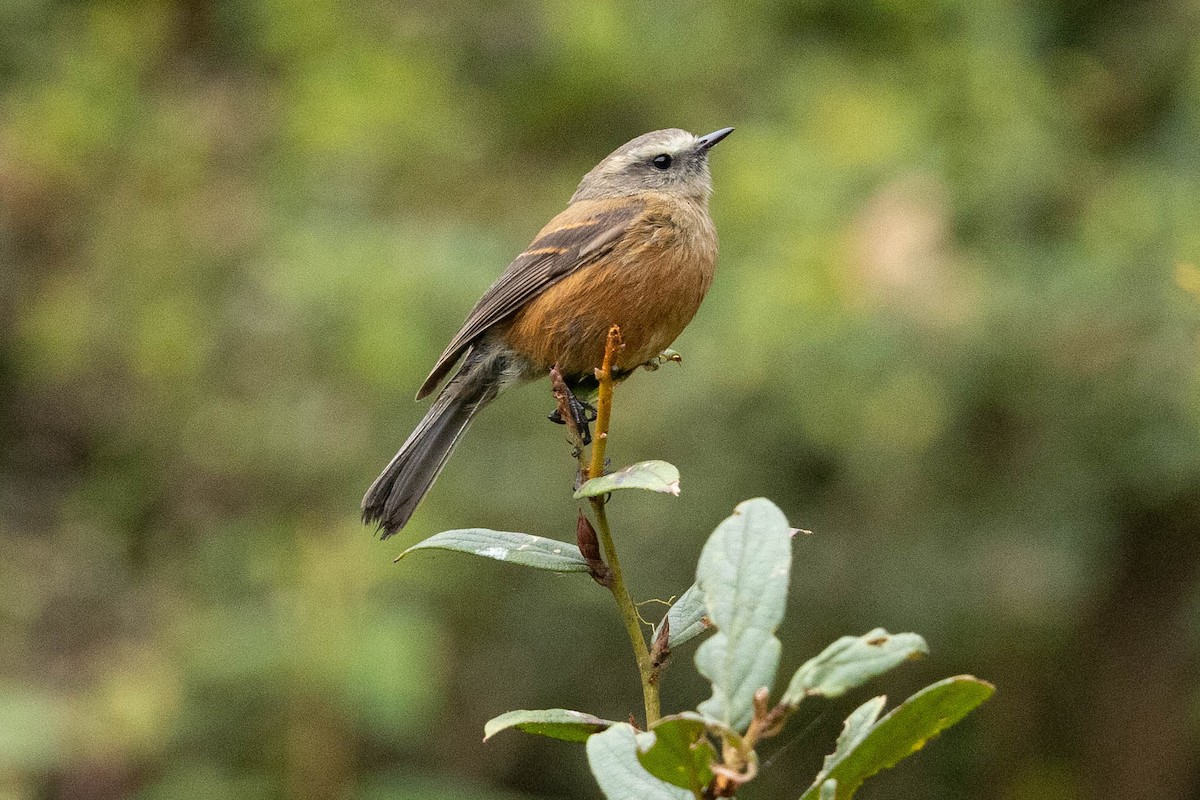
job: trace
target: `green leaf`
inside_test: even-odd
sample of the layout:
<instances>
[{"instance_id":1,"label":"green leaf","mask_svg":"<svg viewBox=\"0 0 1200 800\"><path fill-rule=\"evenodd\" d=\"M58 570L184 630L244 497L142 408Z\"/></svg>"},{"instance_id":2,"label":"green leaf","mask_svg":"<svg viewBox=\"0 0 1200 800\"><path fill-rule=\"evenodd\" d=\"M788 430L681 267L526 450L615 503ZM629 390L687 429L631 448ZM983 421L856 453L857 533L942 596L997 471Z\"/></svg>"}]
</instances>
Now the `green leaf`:
<instances>
[{"instance_id":1,"label":"green leaf","mask_svg":"<svg viewBox=\"0 0 1200 800\"><path fill-rule=\"evenodd\" d=\"M699 705L699 712L743 732L753 717L753 696L759 688L773 686L782 646L774 634L784 614L791 558L789 525L781 510L769 501L761 498L744 502L712 533L702 552L697 571L697 583L704 597L709 619L715 624L718 633L700 646L694 659L698 669L713 685L713 696Z\"/></svg>"},{"instance_id":2,"label":"green leaf","mask_svg":"<svg viewBox=\"0 0 1200 800\"><path fill-rule=\"evenodd\" d=\"M802 795L801 800L827 800L820 787L828 780L837 780L835 800L850 800L865 779L891 766L922 748L925 743L960 720L994 693L994 686L971 676L958 676L938 682L918 692L876 723L868 722L882 705L882 697L869 701L851 714L834 754L826 759L826 763L813 785ZM864 732L863 727L869 724L869 729Z\"/></svg>"},{"instance_id":3,"label":"green leaf","mask_svg":"<svg viewBox=\"0 0 1200 800\"><path fill-rule=\"evenodd\" d=\"M600 496L616 490L627 489L638 489L678 496L680 491L679 485L680 477L678 469L665 461L652 460L638 463L609 474L586 481L574 494L575 499Z\"/></svg>"},{"instance_id":4,"label":"green leaf","mask_svg":"<svg viewBox=\"0 0 1200 800\"><path fill-rule=\"evenodd\" d=\"M819 800L836 800L837 788L837 780L827 780L822 784L820 789Z\"/></svg>"},{"instance_id":5,"label":"green leaf","mask_svg":"<svg viewBox=\"0 0 1200 800\"><path fill-rule=\"evenodd\" d=\"M639 761L648 772L658 778L685 789L698 796L703 789L713 778L711 767L718 755L706 735L706 722L698 717L674 716L660 719L646 735L640 735L637 739Z\"/></svg>"},{"instance_id":6,"label":"green leaf","mask_svg":"<svg viewBox=\"0 0 1200 800\"><path fill-rule=\"evenodd\" d=\"M588 572L588 566L576 545L523 533L507 532L478 528L444 531L408 548L395 560L399 560L418 550L439 549L470 554L554 572Z\"/></svg>"},{"instance_id":7,"label":"green leaf","mask_svg":"<svg viewBox=\"0 0 1200 800\"><path fill-rule=\"evenodd\" d=\"M886 703L886 696L877 696L861 705L846 718L843 724L843 729L837 740L834 752L825 758L823 768L827 772L858 745L869 733L879 718Z\"/></svg>"},{"instance_id":8,"label":"green leaf","mask_svg":"<svg viewBox=\"0 0 1200 800\"><path fill-rule=\"evenodd\" d=\"M707 620L707 610L702 592L697 585L693 584L672 604L666 616L670 626L668 637L668 647L674 648L709 630L712 626ZM661 621L650 640L656 641L662 626Z\"/></svg>"},{"instance_id":9,"label":"green leaf","mask_svg":"<svg viewBox=\"0 0 1200 800\"><path fill-rule=\"evenodd\" d=\"M617 723L599 718L582 712L564 709L546 709L542 710L514 710L496 717L486 723L484 741L504 730L514 728L524 732L572 742L584 742L590 735L604 730Z\"/></svg>"},{"instance_id":10,"label":"green leaf","mask_svg":"<svg viewBox=\"0 0 1200 800\"><path fill-rule=\"evenodd\" d=\"M642 767L637 754L637 740L634 728L627 723L617 723L603 732L592 735L587 741L586 747L589 765L605 797L610 800L693 800L695 796L691 792L672 785L654 777Z\"/></svg>"},{"instance_id":11,"label":"green leaf","mask_svg":"<svg viewBox=\"0 0 1200 800\"><path fill-rule=\"evenodd\" d=\"M807 696L816 695L833 698L861 685L906 661L928 653L928 648L922 637L913 633L890 634L882 628L877 628L859 637L846 636L840 638L828 646L824 651L801 666L794 675L782 699L782 703L795 707Z\"/></svg>"}]
</instances>

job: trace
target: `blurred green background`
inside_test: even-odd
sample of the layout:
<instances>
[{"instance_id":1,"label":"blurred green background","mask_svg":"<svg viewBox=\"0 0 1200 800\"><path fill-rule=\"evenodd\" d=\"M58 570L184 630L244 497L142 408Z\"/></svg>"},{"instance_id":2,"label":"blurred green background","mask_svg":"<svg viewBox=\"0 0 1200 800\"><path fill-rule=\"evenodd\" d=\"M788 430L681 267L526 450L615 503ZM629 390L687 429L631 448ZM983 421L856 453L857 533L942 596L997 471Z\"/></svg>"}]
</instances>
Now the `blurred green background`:
<instances>
[{"instance_id":1,"label":"blurred green background","mask_svg":"<svg viewBox=\"0 0 1200 800\"><path fill-rule=\"evenodd\" d=\"M925 634L934 654L837 703L815 706L764 751L770 761L746 797L795 798L811 779L847 711L874 692L902 696L944 675L968 672L996 681L1000 693L966 723L863 790L863 798L1200 798L1197 620L1200 609L1200 13L1192 0L840 0L708 2L324 1L61 2L6 0L0 15L0 798L350 798L354 800L598 798L580 748L510 733L481 745L483 721L510 708L572 707L623 720L641 700L626 642L608 595L580 576L556 577L446 554L390 561L405 546L441 529L476 525L571 538L570 457L545 384L512 392L482 416L408 529L384 545L356 520L360 496L425 410L411 396L473 302L605 153L645 130L739 128L712 156L721 265L707 304L677 344L685 364L637 376L618 391L611 455L615 464L664 457L684 472L681 498L621 497L611 512L637 595L667 599L689 584L702 540L739 500L764 494L815 535L798 540L782 670L789 672L835 637L879 626ZM664 707L678 710L707 696L685 648L666 675Z\"/></svg>"}]
</instances>

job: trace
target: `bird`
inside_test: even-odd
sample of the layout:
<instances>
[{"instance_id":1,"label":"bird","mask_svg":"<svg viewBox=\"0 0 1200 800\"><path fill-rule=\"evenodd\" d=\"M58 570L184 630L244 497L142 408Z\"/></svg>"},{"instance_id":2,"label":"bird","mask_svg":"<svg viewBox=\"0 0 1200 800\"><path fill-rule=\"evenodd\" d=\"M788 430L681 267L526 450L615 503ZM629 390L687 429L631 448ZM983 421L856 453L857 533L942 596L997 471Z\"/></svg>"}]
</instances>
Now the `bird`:
<instances>
[{"instance_id":1,"label":"bird","mask_svg":"<svg viewBox=\"0 0 1200 800\"><path fill-rule=\"evenodd\" d=\"M618 147L583 177L565 209L546 224L475 304L417 392L418 401L433 392L457 364L462 364L445 384L423 418L365 494L361 505L363 524L375 524L384 540L403 528L444 467L449 456L476 415L506 389L544 377L556 367L570 389L572 416L588 405L574 396L595 390L595 370L602 362L609 329L618 324L624 346L615 358L613 374L618 379L651 362L671 345L696 313L713 279L718 247L717 235L707 207L713 186L708 162L710 150L735 130L729 126L700 137L676 127L645 133Z\"/></svg>"}]
</instances>

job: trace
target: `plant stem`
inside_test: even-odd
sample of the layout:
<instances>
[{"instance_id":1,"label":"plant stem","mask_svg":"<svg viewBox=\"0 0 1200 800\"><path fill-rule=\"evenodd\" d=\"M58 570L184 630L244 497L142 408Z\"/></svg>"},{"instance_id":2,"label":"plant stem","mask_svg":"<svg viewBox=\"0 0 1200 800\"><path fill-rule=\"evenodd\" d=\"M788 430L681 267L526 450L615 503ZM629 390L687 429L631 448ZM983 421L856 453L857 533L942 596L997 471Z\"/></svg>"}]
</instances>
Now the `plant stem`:
<instances>
[{"instance_id":1,"label":"plant stem","mask_svg":"<svg viewBox=\"0 0 1200 800\"><path fill-rule=\"evenodd\" d=\"M606 515L606 497L595 497L590 499L596 520L597 533L611 572L610 590L616 602L634 651L642 686L645 714L645 723L648 728L660 718L660 703L657 676L636 608L624 580L619 558ZM623 347L619 327L614 325L609 331L602 367L597 372L599 387L597 406L596 431L592 446L590 467L585 478L598 477L603 474L614 387L612 375L614 355Z\"/></svg>"},{"instance_id":2,"label":"plant stem","mask_svg":"<svg viewBox=\"0 0 1200 800\"><path fill-rule=\"evenodd\" d=\"M611 533L602 498L592 498L591 501L596 518L598 536L611 572L610 590L617 604L634 652L641 680L647 728L655 723L660 717L659 689L648 647L641 628L636 608L625 584L616 548Z\"/></svg>"},{"instance_id":3,"label":"plant stem","mask_svg":"<svg viewBox=\"0 0 1200 800\"><path fill-rule=\"evenodd\" d=\"M603 474L605 463L605 453L610 422L614 383L612 379L613 360L616 352L623 347L619 326L614 325L609 329L602 366L597 372L596 376L599 383L597 405L596 434L593 441L591 455L591 465L586 478L598 477Z\"/></svg>"}]
</instances>

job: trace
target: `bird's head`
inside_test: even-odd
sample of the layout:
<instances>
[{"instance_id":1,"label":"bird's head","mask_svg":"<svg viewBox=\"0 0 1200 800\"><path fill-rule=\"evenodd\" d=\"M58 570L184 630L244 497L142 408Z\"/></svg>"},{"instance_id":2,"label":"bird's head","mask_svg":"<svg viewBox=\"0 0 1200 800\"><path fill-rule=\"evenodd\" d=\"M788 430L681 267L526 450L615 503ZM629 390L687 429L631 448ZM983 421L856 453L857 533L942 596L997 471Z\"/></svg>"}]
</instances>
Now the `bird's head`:
<instances>
[{"instance_id":1,"label":"bird's head","mask_svg":"<svg viewBox=\"0 0 1200 800\"><path fill-rule=\"evenodd\" d=\"M604 159L583 178L571 201L624 197L648 191L656 191L706 201L712 190L708 161L708 151L732 132L734 128L725 128L700 137L680 129L663 129L644 134L624 144Z\"/></svg>"}]
</instances>

